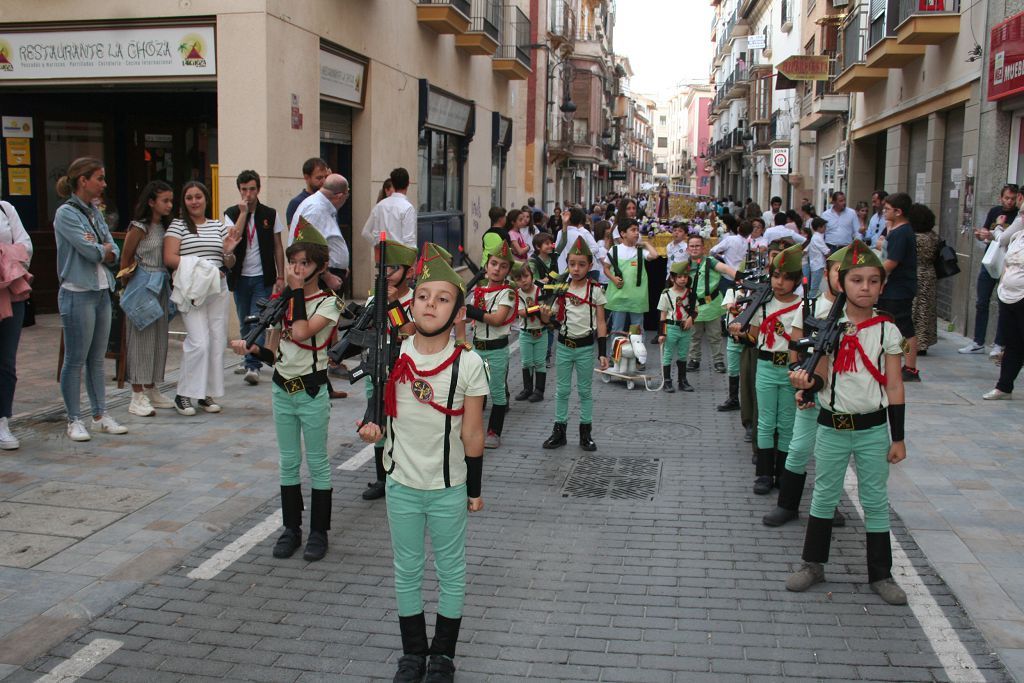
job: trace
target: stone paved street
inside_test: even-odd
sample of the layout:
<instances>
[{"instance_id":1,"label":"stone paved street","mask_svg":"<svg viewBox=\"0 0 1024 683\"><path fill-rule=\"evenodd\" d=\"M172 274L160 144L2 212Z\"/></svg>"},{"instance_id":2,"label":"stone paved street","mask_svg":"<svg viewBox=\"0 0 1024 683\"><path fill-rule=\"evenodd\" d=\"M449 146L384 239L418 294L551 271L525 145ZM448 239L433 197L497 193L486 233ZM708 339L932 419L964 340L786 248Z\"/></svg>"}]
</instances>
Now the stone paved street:
<instances>
[{"instance_id":1,"label":"stone paved street","mask_svg":"<svg viewBox=\"0 0 1024 683\"><path fill-rule=\"evenodd\" d=\"M587 457L574 443L554 452L538 447L550 430L553 388L544 404L513 404L502 449L485 454L484 512L470 518L468 597L457 661L460 681L763 681L768 680L1011 681L996 651L1018 672L1024 671L1021 580L1024 471L1020 459L1022 401L982 405L979 394L991 385L995 370L985 359L954 354L960 338L949 336L921 364L924 383L909 387L910 459L893 473L895 576L910 596L910 607L887 606L866 587L863 526L857 505L846 495L841 505L851 524L836 531L826 584L803 594L786 593L782 584L803 546L803 522L772 531L759 522L773 501L750 493L749 445L742 443L737 413L717 413L726 382L706 367L693 378L698 394L647 393L595 381L598 452ZM277 512L275 458L267 385L242 391L230 375L224 414L185 420L176 416L126 420L134 432L120 442L110 437L71 447L58 423L32 425L33 442L4 459L0 489L7 504L80 505L92 514L28 518L46 538L66 539L66 548L39 562L13 566L8 545L0 578L0 657L12 682L68 672L90 643L105 653L81 678L112 681L243 680L288 681L390 679L400 651L384 504L359 499L373 465L336 471L331 551L319 564L270 557L275 531L211 579L189 579L189 573ZM362 400L339 402L332 417L332 458L338 466L361 451L351 426ZM605 481L564 489L573 467L583 461ZM105 499L123 506L90 504L85 484L119 489ZM46 482L80 486L71 496L47 495ZM428 567L428 622L432 624L436 583ZM575 497L601 487L609 498ZM515 394L519 372L514 359L509 381ZM71 523L92 527L70 534Z\"/></svg>"}]
</instances>

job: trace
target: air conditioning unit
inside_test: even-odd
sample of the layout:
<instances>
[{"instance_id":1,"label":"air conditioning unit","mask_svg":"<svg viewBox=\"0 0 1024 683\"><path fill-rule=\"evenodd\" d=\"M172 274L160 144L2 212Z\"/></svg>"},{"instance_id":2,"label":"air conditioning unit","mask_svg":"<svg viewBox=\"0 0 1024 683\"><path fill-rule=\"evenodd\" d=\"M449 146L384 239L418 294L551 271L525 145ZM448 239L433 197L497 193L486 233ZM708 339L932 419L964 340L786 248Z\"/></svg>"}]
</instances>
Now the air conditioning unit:
<instances>
[{"instance_id":1,"label":"air conditioning unit","mask_svg":"<svg viewBox=\"0 0 1024 683\"><path fill-rule=\"evenodd\" d=\"M842 7L847 7L849 4L849 0L833 0L832 3L833 7L837 8Z\"/></svg>"}]
</instances>

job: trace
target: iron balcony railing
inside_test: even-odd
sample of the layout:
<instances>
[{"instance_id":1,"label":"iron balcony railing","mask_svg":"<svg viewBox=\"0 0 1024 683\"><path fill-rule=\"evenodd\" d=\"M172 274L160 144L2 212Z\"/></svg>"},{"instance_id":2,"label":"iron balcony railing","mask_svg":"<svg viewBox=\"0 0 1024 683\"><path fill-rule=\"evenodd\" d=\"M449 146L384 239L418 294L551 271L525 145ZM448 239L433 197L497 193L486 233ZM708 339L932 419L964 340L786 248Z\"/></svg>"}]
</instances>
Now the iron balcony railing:
<instances>
[{"instance_id":1,"label":"iron balcony railing","mask_svg":"<svg viewBox=\"0 0 1024 683\"><path fill-rule=\"evenodd\" d=\"M868 7L865 3L847 17L840 31L840 40L839 53L841 57L841 62L837 67L840 72L853 65L864 62L867 48L868 18Z\"/></svg>"},{"instance_id":2,"label":"iron balcony railing","mask_svg":"<svg viewBox=\"0 0 1024 683\"><path fill-rule=\"evenodd\" d=\"M781 25L784 25L789 22L792 22L793 16L792 0L782 0L780 9L781 21Z\"/></svg>"},{"instance_id":3,"label":"iron balcony railing","mask_svg":"<svg viewBox=\"0 0 1024 683\"><path fill-rule=\"evenodd\" d=\"M466 18L470 18L472 13L471 4L470 0L419 0L419 4L428 5L445 5L453 7L462 13Z\"/></svg>"},{"instance_id":4,"label":"iron balcony railing","mask_svg":"<svg viewBox=\"0 0 1024 683\"><path fill-rule=\"evenodd\" d=\"M530 43L530 19L517 6L505 4L504 9L504 28L496 58L501 59L514 59L527 67L531 67L531 59L528 47Z\"/></svg>"},{"instance_id":5,"label":"iron balcony railing","mask_svg":"<svg viewBox=\"0 0 1024 683\"><path fill-rule=\"evenodd\" d=\"M927 15L939 13L950 14L956 14L960 12L960 0L900 0L898 17L897 26L901 24L913 15Z\"/></svg>"},{"instance_id":6,"label":"iron balcony railing","mask_svg":"<svg viewBox=\"0 0 1024 683\"><path fill-rule=\"evenodd\" d=\"M483 33L492 38L495 42L499 42L502 13L501 0L472 0L471 19L469 33Z\"/></svg>"},{"instance_id":7,"label":"iron balcony railing","mask_svg":"<svg viewBox=\"0 0 1024 683\"><path fill-rule=\"evenodd\" d=\"M568 0L554 0L550 30L553 35L568 39L574 38L576 33L576 23L575 13Z\"/></svg>"},{"instance_id":8,"label":"iron balcony railing","mask_svg":"<svg viewBox=\"0 0 1024 683\"><path fill-rule=\"evenodd\" d=\"M770 136L772 140L780 140L789 139L792 125L790 113L782 110L775 110L771 116L769 129L770 131Z\"/></svg>"}]
</instances>

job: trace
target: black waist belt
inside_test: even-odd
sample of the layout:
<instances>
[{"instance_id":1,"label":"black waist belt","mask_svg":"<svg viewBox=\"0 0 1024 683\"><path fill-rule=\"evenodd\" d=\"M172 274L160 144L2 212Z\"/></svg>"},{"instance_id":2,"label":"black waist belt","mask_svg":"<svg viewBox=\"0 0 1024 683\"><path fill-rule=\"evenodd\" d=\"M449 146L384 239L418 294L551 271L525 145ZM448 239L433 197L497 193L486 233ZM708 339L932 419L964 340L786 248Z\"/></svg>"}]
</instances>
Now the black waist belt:
<instances>
[{"instance_id":1,"label":"black waist belt","mask_svg":"<svg viewBox=\"0 0 1024 683\"><path fill-rule=\"evenodd\" d=\"M304 390L312 397L316 396L321 385L327 383L328 379L327 370L321 370L313 373L293 378L284 378L275 370L272 378L275 384L280 387L289 394L294 394Z\"/></svg>"},{"instance_id":2,"label":"black waist belt","mask_svg":"<svg viewBox=\"0 0 1024 683\"><path fill-rule=\"evenodd\" d=\"M581 348L593 345L594 341L594 335L592 334L584 337L572 338L559 334L556 340L568 348Z\"/></svg>"},{"instance_id":3,"label":"black waist belt","mask_svg":"<svg viewBox=\"0 0 1024 683\"><path fill-rule=\"evenodd\" d=\"M474 339L473 343L476 350L494 350L504 348L508 345L508 336L492 340L478 339Z\"/></svg>"},{"instance_id":4,"label":"black waist belt","mask_svg":"<svg viewBox=\"0 0 1024 683\"><path fill-rule=\"evenodd\" d=\"M765 360L770 362L775 366L789 366L789 351L774 351L758 350L758 360Z\"/></svg>"},{"instance_id":5,"label":"black waist belt","mask_svg":"<svg viewBox=\"0 0 1024 683\"><path fill-rule=\"evenodd\" d=\"M523 332L528 334L536 339L540 338L544 333L544 328L539 328L535 329L524 329Z\"/></svg>"},{"instance_id":6,"label":"black waist belt","mask_svg":"<svg viewBox=\"0 0 1024 683\"><path fill-rule=\"evenodd\" d=\"M835 413L821 407L818 417L818 424L844 431L850 430L859 431L886 424L887 420L887 412L885 408L874 412L861 414Z\"/></svg>"}]
</instances>

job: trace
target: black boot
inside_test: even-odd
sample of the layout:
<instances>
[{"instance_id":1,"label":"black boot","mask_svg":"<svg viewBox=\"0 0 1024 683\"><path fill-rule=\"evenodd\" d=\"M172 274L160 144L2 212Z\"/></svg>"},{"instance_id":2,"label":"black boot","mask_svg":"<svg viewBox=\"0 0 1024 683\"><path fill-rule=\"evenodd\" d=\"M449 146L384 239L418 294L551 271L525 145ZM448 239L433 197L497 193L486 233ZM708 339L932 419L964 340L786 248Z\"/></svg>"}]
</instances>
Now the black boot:
<instances>
[{"instance_id":1,"label":"black boot","mask_svg":"<svg viewBox=\"0 0 1024 683\"><path fill-rule=\"evenodd\" d=\"M393 683L420 683L426 672L426 657L428 653L428 646L424 613L406 617L399 617L403 650L403 656L399 659L397 671L393 679Z\"/></svg>"},{"instance_id":2,"label":"black boot","mask_svg":"<svg viewBox=\"0 0 1024 683\"><path fill-rule=\"evenodd\" d=\"M776 451L774 462L774 477L773 486L776 488L780 488L781 484L780 484L782 475L788 455L786 452Z\"/></svg>"},{"instance_id":3,"label":"black boot","mask_svg":"<svg viewBox=\"0 0 1024 683\"><path fill-rule=\"evenodd\" d=\"M675 389L673 385L671 370L671 365L665 365L663 368L663 378L664 376L663 390L667 393L675 393Z\"/></svg>"},{"instance_id":4,"label":"black boot","mask_svg":"<svg viewBox=\"0 0 1024 683\"><path fill-rule=\"evenodd\" d=\"M755 471L756 477L753 487L753 492L758 495L765 495L771 492L774 468L774 449L770 448L758 448L756 452L756 467Z\"/></svg>"},{"instance_id":5,"label":"black boot","mask_svg":"<svg viewBox=\"0 0 1024 683\"><path fill-rule=\"evenodd\" d=\"M502 434L505 417L507 410L507 406L494 405L492 408L488 424L488 432L492 432L500 436Z\"/></svg>"},{"instance_id":6,"label":"black boot","mask_svg":"<svg viewBox=\"0 0 1024 683\"><path fill-rule=\"evenodd\" d=\"M894 605L903 605L907 604L906 594L893 579L891 572L892 563L891 540L890 531L883 532L867 532L866 536L867 544L867 559L868 577L871 589L878 594L888 603Z\"/></svg>"},{"instance_id":7,"label":"black boot","mask_svg":"<svg viewBox=\"0 0 1024 683\"><path fill-rule=\"evenodd\" d=\"M693 392L694 388L687 382L687 374L686 363L682 361L677 361L677 368L679 376L679 389L684 392Z\"/></svg>"},{"instance_id":8,"label":"black boot","mask_svg":"<svg viewBox=\"0 0 1024 683\"><path fill-rule=\"evenodd\" d=\"M375 500L385 496L385 488L386 472L383 462L383 456L384 450L383 446L374 446L374 456L376 472L376 481L368 484L367 489L362 492L362 499L367 500Z\"/></svg>"},{"instance_id":9,"label":"black boot","mask_svg":"<svg viewBox=\"0 0 1024 683\"><path fill-rule=\"evenodd\" d=\"M461 624L461 618L455 619L448 618L438 614L435 629L435 634L429 650L429 659L426 677L423 683L452 683L454 679L455 667L453 662Z\"/></svg>"},{"instance_id":10,"label":"black boot","mask_svg":"<svg viewBox=\"0 0 1024 683\"><path fill-rule=\"evenodd\" d=\"M321 560L325 556L328 546L327 532L330 528L332 493L331 489L326 490L312 489L311 499L310 531L303 557L308 562Z\"/></svg>"},{"instance_id":11,"label":"black boot","mask_svg":"<svg viewBox=\"0 0 1024 683\"><path fill-rule=\"evenodd\" d=\"M301 530L303 503L300 485L291 485L287 486L281 485L282 520L285 529L275 544L273 551L273 557L281 559L291 557L301 544L302 537Z\"/></svg>"},{"instance_id":12,"label":"black boot","mask_svg":"<svg viewBox=\"0 0 1024 683\"><path fill-rule=\"evenodd\" d=\"M579 425L580 435L580 447L585 451L591 452L597 450L597 446L592 437L592 424L581 424Z\"/></svg>"},{"instance_id":13,"label":"black boot","mask_svg":"<svg viewBox=\"0 0 1024 683\"><path fill-rule=\"evenodd\" d=\"M729 376L728 381L729 386L728 393L728 399L716 408L720 412L735 411L740 409L739 394L739 377Z\"/></svg>"},{"instance_id":14,"label":"black boot","mask_svg":"<svg viewBox=\"0 0 1024 683\"><path fill-rule=\"evenodd\" d=\"M555 422L552 433L549 437L543 444L543 448L548 449L558 448L567 444L566 431L567 426L566 423Z\"/></svg>"},{"instance_id":15,"label":"black boot","mask_svg":"<svg viewBox=\"0 0 1024 683\"><path fill-rule=\"evenodd\" d=\"M546 373L539 370L535 371L534 384L534 390L532 394L529 398L529 402L539 402L543 401L546 381Z\"/></svg>"},{"instance_id":16,"label":"black boot","mask_svg":"<svg viewBox=\"0 0 1024 683\"><path fill-rule=\"evenodd\" d=\"M533 371L526 369L522 370L524 389L514 397L516 401L522 401L527 400L533 395L533 384L534 386Z\"/></svg>"},{"instance_id":17,"label":"black boot","mask_svg":"<svg viewBox=\"0 0 1024 683\"><path fill-rule=\"evenodd\" d=\"M798 518L799 512L799 507L806 478L806 473L797 474L785 468L782 473L777 505L775 509L764 516L762 520L764 525L776 527Z\"/></svg>"},{"instance_id":18,"label":"black boot","mask_svg":"<svg viewBox=\"0 0 1024 683\"><path fill-rule=\"evenodd\" d=\"M687 369L690 371L698 371L700 367L700 362L695 360L689 360L687 364Z\"/></svg>"}]
</instances>

